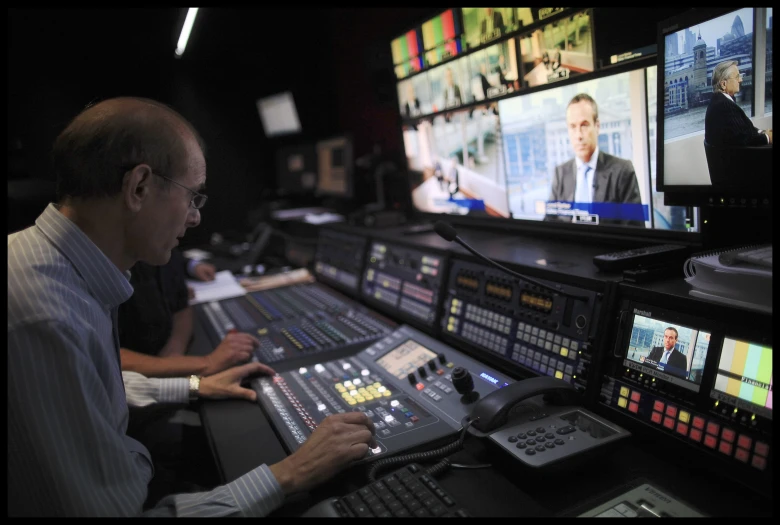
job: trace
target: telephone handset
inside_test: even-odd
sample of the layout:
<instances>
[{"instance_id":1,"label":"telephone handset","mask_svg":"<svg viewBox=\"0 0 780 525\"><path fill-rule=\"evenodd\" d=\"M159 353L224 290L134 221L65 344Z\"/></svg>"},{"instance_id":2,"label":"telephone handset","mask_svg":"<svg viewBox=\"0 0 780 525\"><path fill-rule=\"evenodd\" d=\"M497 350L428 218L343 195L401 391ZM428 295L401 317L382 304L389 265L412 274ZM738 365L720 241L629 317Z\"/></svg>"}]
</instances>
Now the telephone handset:
<instances>
[{"instance_id":1,"label":"telephone handset","mask_svg":"<svg viewBox=\"0 0 780 525\"><path fill-rule=\"evenodd\" d=\"M558 405L581 405L579 395L571 384L561 379L546 376L522 380L499 389L489 394L476 403L466 421L471 420L471 427L475 430L474 434L484 436L504 425L511 409L523 401L539 395L546 395L545 400Z\"/></svg>"}]
</instances>

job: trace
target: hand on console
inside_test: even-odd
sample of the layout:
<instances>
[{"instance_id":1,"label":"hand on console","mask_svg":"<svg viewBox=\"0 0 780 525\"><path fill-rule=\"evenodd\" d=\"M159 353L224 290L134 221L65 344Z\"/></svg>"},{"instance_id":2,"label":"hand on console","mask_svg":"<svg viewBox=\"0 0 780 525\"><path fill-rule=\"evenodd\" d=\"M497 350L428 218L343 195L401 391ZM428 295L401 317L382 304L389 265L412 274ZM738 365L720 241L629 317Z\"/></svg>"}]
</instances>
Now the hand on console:
<instances>
[{"instance_id":1,"label":"hand on console","mask_svg":"<svg viewBox=\"0 0 780 525\"><path fill-rule=\"evenodd\" d=\"M257 362L253 362L241 366L233 367L211 376L201 378L199 386L198 396L203 398L214 399L220 399L233 398L244 399L255 402L257 398L256 392L250 388L245 388L240 384L249 377L263 374L272 376L276 373L270 366Z\"/></svg>"},{"instance_id":2,"label":"hand on console","mask_svg":"<svg viewBox=\"0 0 780 525\"><path fill-rule=\"evenodd\" d=\"M296 453L269 467L287 495L308 490L332 477L352 463L365 457L370 447L377 447L374 439L375 429L372 421L363 412L350 412L326 417Z\"/></svg>"},{"instance_id":3,"label":"hand on console","mask_svg":"<svg viewBox=\"0 0 780 525\"><path fill-rule=\"evenodd\" d=\"M221 343L208 355L205 358L208 364L207 368L202 375L207 376L212 375L239 364L247 362L251 358L253 350L261 344L255 337L247 333L243 333L235 331L231 331L225 337Z\"/></svg>"}]
</instances>

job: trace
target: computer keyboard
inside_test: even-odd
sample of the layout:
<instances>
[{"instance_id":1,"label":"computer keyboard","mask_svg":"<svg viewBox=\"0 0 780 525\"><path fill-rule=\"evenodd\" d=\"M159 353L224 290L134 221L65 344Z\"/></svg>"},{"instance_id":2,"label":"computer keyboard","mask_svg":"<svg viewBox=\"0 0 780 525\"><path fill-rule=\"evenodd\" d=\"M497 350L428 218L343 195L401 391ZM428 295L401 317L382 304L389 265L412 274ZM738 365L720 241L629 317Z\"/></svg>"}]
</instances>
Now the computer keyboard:
<instances>
[{"instance_id":1,"label":"computer keyboard","mask_svg":"<svg viewBox=\"0 0 780 525\"><path fill-rule=\"evenodd\" d=\"M444 491L427 471L418 464L411 464L385 476L381 479L343 497L325 500L317 504L304 513L302 517L471 517L451 496Z\"/></svg>"},{"instance_id":2,"label":"computer keyboard","mask_svg":"<svg viewBox=\"0 0 780 525\"><path fill-rule=\"evenodd\" d=\"M738 264L751 264L772 269L772 245L751 246L722 253L719 257L719 261L726 266L732 266Z\"/></svg>"}]
</instances>

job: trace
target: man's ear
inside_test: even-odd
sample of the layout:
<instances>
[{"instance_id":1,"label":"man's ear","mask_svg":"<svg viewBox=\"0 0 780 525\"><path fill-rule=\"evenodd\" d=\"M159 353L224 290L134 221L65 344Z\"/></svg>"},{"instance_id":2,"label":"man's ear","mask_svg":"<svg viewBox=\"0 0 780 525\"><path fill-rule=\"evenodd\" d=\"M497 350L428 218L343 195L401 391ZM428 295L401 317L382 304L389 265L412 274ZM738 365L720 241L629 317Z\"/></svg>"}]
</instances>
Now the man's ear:
<instances>
[{"instance_id":1,"label":"man's ear","mask_svg":"<svg viewBox=\"0 0 780 525\"><path fill-rule=\"evenodd\" d=\"M145 164L140 164L125 172L123 179L122 194L123 200L128 209L133 212L138 212L151 194L151 186L153 183L153 173L150 167Z\"/></svg>"}]
</instances>

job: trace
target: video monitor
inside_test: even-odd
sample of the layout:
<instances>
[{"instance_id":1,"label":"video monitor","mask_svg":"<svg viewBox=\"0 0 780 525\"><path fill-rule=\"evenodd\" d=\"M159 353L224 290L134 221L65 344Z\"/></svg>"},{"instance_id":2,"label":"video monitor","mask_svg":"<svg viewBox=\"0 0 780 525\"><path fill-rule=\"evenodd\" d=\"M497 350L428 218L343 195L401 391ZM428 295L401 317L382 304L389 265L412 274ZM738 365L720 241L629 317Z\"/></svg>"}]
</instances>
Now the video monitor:
<instances>
[{"instance_id":1,"label":"video monitor","mask_svg":"<svg viewBox=\"0 0 780 525\"><path fill-rule=\"evenodd\" d=\"M519 88L515 39L510 39L470 54L467 58L471 75L470 79L471 89L475 101L480 101L505 95L517 91Z\"/></svg>"},{"instance_id":2,"label":"video monitor","mask_svg":"<svg viewBox=\"0 0 780 525\"><path fill-rule=\"evenodd\" d=\"M422 36L419 28L416 28L391 41L391 52L395 71L397 79L402 79L414 73L422 70L424 66L422 58Z\"/></svg>"},{"instance_id":3,"label":"video monitor","mask_svg":"<svg viewBox=\"0 0 780 525\"><path fill-rule=\"evenodd\" d=\"M398 379L406 379L409 374L416 372L419 367L425 367L429 361L436 358L437 354L415 341L411 339L379 358L376 362L381 367L387 372Z\"/></svg>"},{"instance_id":4,"label":"video monitor","mask_svg":"<svg viewBox=\"0 0 780 525\"><path fill-rule=\"evenodd\" d=\"M461 38L455 38L425 53L425 61L427 66L431 67L456 56L463 52Z\"/></svg>"},{"instance_id":5,"label":"video monitor","mask_svg":"<svg viewBox=\"0 0 780 525\"><path fill-rule=\"evenodd\" d=\"M695 208L667 207L654 189L655 157L649 141L654 135L657 108L653 97L648 97L656 71L655 65L613 74L578 83L571 83L537 92L503 99L498 102L509 208L512 217L517 219L642 228L688 232L698 232L698 217Z\"/></svg>"},{"instance_id":6,"label":"video monitor","mask_svg":"<svg viewBox=\"0 0 780 525\"><path fill-rule=\"evenodd\" d=\"M292 93L288 91L271 96L257 99L256 104L261 120L266 137L273 137L292 134L301 132L301 125Z\"/></svg>"},{"instance_id":7,"label":"video monitor","mask_svg":"<svg viewBox=\"0 0 780 525\"><path fill-rule=\"evenodd\" d=\"M659 120L659 130L662 140L657 151L660 163L659 190L672 193L670 199L688 204L707 204L707 196L721 196L734 190L743 196L761 197L771 194L772 174L772 150L766 130L772 130L772 9L746 7L739 9L699 9L659 24L658 55L659 76L657 86L659 100L663 96L663 111Z\"/></svg>"},{"instance_id":8,"label":"video monitor","mask_svg":"<svg viewBox=\"0 0 780 525\"><path fill-rule=\"evenodd\" d=\"M488 8L479 7L475 8L460 8L463 17L464 37L467 49L478 47L499 38L515 29L517 8Z\"/></svg>"},{"instance_id":9,"label":"video monitor","mask_svg":"<svg viewBox=\"0 0 780 525\"><path fill-rule=\"evenodd\" d=\"M418 174L419 179L412 181L412 201L417 209L424 212L476 216L509 218L503 157L499 139L500 130L498 104L488 104L441 114L432 119L423 119L414 126L406 126L403 133L408 165L412 175Z\"/></svg>"},{"instance_id":10,"label":"video monitor","mask_svg":"<svg viewBox=\"0 0 780 525\"><path fill-rule=\"evenodd\" d=\"M474 101L474 97L470 80L469 57L464 57L439 66L427 72L433 102L432 107L434 112L457 108Z\"/></svg>"},{"instance_id":11,"label":"video monitor","mask_svg":"<svg viewBox=\"0 0 780 525\"><path fill-rule=\"evenodd\" d=\"M425 50L433 49L445 43L461 36L462 31L458 14L455 9L449 9L423 23L421 28L424 47Z\"/></svg>"},{"instance_id":12,"label":"video monitor","mask_svg":"<svg viewBox=\"0 0 780 525\"><path fill-rule=\"evenodd\" d=\"M317 161L315 149L313 144L300 144L279 149L276 155L276 166L277 190L282 194L314 193L317 182Z\"/></svg>"},{"instance_id":13,"label":"video monitor","mask_svg":"<svg viewBox=\"0 0 780 525\"><path fill-rule=\"evenodd\" d=\"M433 104L429 79L429 72L424 72L409 78L401 81L397 84L399 107L402 118L414 118L429 114L433 112Z\"/></svg>"},{"instance_id":14,"label":"video monitor","mask_svg":"<svg viewBox=\"0 0 780 525\"><path fill-rule=\"evenodd\" d=\"M773 386L772 361L772 348L727 336L723 340L714 386L709 397L727 403L772 420L772 390Z\"/></svg>"},{"instance_id":15,"label":"video monitor","mask_svg":"<svg viewBox=\"0 0 780 525\"><path fill-rule=\"evenodd\" d=\"M316 144L318 173L317 194L347 198L351 198L353 193L353 162L352 141L347 137L337 137L332 139L321 141Z\"/></svg>"},{"instance_id":16,"label":"video monitor","mask_svg":"<svg viewBox=\"0 0 780 525\"><path fill-rule=\"evenodd\" d=\"M523 87L534 87L566 79L578 74L594 71L594 52L592 19L590 11L583 11L547 24L520 38L520 58L523 70Z\"/></svg>"},{"instance_id":17,"label":"video monitor","mask_svg":"<svg viewBox=\"0 0 780 525\"><path fill-rule=\"evenodd\" d=\"M627 367L694 392L699 392L711 337L710 333L702 331L696 328L645 316L634 312L630 337L623 364Z\"/></svg>"}]
</instances>

